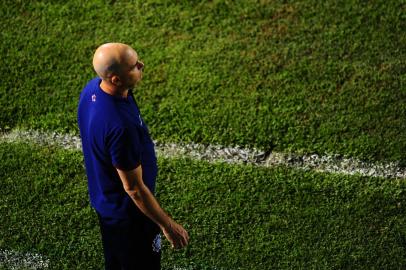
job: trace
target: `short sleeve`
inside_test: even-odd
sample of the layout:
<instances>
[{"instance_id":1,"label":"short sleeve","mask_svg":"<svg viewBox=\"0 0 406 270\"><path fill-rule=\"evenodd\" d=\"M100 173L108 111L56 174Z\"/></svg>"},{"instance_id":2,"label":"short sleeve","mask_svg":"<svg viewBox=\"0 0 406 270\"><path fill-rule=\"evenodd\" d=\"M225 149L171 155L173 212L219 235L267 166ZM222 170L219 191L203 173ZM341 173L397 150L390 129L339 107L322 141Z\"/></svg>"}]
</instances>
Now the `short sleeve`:
<instances>
[{"instance_id":1,"label":"short sleeve","mask_svg":"<svg viewBox=\"0 0 406 270\"><path fill-rule=\"evenodd\" d=\"M141 147L139 138L136 130L125 127L117 127L112 130L107 139L108 150L110 154L113 166L121 170L131 170L136 168L140 163L140 153Z\"/></svg>"}]
</instances>

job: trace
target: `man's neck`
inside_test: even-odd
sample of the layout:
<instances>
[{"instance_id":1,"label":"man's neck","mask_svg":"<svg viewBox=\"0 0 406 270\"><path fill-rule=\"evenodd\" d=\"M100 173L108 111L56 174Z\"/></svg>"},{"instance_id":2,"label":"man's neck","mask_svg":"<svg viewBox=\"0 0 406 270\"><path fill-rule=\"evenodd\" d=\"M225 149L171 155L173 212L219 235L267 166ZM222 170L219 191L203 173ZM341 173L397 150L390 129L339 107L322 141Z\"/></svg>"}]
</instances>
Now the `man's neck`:
<instances>
[{"instance_id":1,"label":"man's neck","mask_svg":"<svg viewBox=\"0 0 406 270\"><path fill-rule=\"evenodd\" d=\"M117 96L126 98L128 94L128 89L121 89L109 83L104 80L103 79L100 85L100 88L106 93L113 96Z\"/></svg>"}]
</instances>

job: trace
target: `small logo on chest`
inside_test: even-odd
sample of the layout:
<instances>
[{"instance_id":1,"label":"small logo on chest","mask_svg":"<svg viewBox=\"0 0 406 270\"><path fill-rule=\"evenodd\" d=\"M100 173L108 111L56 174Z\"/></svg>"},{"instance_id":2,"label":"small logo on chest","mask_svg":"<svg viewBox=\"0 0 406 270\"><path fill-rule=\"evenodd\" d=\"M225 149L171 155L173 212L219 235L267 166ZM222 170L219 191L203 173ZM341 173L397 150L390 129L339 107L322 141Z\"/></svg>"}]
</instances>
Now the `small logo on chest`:
<instances>
[{"instance_id":1,"label":"small logo on chest","mask_svg":"<svg viewBox=\"0 0 406 270\"><path fill-rule=\"evenodd\" d=\"M92 102L96 102L96 95L94 94L90 97L92 98Z\"/></svg>"}]
</instances>

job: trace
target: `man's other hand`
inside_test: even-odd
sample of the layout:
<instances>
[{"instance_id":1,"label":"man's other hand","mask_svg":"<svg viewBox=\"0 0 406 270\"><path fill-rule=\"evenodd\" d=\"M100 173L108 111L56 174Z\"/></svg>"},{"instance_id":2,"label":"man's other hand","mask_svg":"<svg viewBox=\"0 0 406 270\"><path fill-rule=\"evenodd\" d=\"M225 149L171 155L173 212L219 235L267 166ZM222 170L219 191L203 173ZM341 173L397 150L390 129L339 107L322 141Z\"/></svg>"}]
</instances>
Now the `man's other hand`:
<instances>
[{"instance_id":1,"label":"man's other hand","mask_svg":"<svg viewBox=\"0 0 406 270\"><path fill-rule=\"evenodd\" d=\"M183 227L172 220L169 224L169 225L162 229L163 232L165 236L171 244L172 248L179 249L184 247L188 244L189 240L189 236L188 233Z\"/></svg>"}]
</instances>

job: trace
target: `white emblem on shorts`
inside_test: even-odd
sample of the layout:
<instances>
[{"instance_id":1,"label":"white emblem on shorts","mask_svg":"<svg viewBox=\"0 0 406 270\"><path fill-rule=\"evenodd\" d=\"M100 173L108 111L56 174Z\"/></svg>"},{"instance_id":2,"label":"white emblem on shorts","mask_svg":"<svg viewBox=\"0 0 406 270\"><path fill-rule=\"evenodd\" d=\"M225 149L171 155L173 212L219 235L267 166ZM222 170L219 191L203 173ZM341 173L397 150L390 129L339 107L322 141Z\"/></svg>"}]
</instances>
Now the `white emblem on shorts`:
<instances>
[{"instance_id":1,"label":"white emblem on shorts","mask_svg":"<svg viewBox=\"0 0 406 270\"><path fill-rule=\"evenodd\" d=\"M94 93L91 98L92 98L92 102L96 102L96 96Z\"/></svg>"},{"instance_id":2,"label":"white emblem on shorts","mask_svg":"<svg viewBox=\"0 0 406 270\"><path fill-rule=\"evenodd\" d=\"M153 241L152 246L154 252L160 252L161 248L161 235L159 234L158 233Z\"/></svg>"},{"instance_id":3,"label":"white emblem on shorts","mask_svg":"<svg viewBox=\"0 0 406 270\"><path fill-rule=\"evenodd\" d=\"M143 124L142 119L140 113L139 115L139 119L141 127Z\"/></svg>"}]
</instances>

